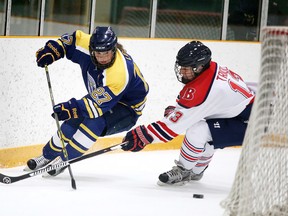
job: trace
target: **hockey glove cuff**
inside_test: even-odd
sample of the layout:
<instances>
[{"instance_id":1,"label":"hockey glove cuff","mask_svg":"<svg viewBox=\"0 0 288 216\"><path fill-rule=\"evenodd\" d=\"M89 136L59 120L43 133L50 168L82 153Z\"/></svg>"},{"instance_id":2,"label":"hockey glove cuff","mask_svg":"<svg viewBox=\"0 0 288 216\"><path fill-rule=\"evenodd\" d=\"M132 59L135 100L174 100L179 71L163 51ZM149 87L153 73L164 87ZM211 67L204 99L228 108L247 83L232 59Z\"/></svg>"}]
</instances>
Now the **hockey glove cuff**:
<instances>
[{"instance_id":1,"label":"hockey glove cuff","mask_svg":"<svg viewBox=\"0 0 288 216\"><path fill-rule=\"evenodd\" d=\"M173 106L168 106L167 108L166 106L164 113L164 117L166 117L170 115L175 109L177 107Z\"/></svg>"},{"instance_id":2,"label":"hockey glove cuff","mask_svg":"<svg viewBox=\"0 0 288 216\"><path fill-rule=\"evenodd\" d=\"M58 42L53 40L49 40L44 47L39 49L36 53L36 57L37 65L40 67L45 67L46 64L47 66L51 64L55 61L59 59L64 57L64 48L61 41Z\"/></svg>"},{"instance_id":3,"label":"hockey glove cuff","mask_svg":"<svg viewBox=\"0 0 288 216\"><path fill-rule=\"evenodd\" d=\"M153 138L148 132L145 126L143 125L141 125L132 130L127 133L123 140L123 142L128 142L127 144L122 146L122 148L124 151L128 151L137 152L141 150L148 144L152 143L154 139Z\"/></svg>"},{"instance_id":4,"label":"hockey glove cuff","mask_svg":"<svg viewBox=\"0 0 288 216\"><path fill-rule=\"evenodd\" d=\"M73 98L66 102L58 104L53 107L54 112L52 115L53 118L55 118L55 114L57 114L59 120L62 121L67 120L71 118L77 118L82 117L81 112L77 104L77 102L75 98Z\"/></svg>"}]
</instances>

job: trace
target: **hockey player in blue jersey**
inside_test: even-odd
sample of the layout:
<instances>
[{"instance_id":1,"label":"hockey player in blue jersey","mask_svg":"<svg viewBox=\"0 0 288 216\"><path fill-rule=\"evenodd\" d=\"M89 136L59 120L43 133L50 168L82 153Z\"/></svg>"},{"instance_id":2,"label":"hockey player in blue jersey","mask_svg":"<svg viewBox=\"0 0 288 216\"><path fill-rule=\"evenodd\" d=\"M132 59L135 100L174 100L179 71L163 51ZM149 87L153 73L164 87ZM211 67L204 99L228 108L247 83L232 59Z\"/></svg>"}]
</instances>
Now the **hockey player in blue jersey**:
<instances>
[{"instance_id":1,"label":"hockey player in blue jersey","mask_svg":"<svg viewBox=\"0 0 288 216\"><path fill-rule=\"evenodd\" d=\"M72 98L68 101L55 105L53 109L60 121L64 121L61 127L62 134L68 155L68 159L79 157L85 153L96 141L99 137L127 131L133 127L141 115L144 108L149 87L142 74L130 55L126 53L122 45L117 42L117 37L111 27L97 27L91 35L78 30L71 34L64 34L57 41L49 40L44 47L38 50L36 54L37 64L40 68L51 64L55 61L65 57L75 63L80 65L83 78L88 94L79 99ZM43 148L43 154L38 157L28 160L26 170L34 170L42 167L51 162L55 163L65 159L63 152L61 140L57 132L47 143ZM57 170L48 173L51 175L58 175L63 170Z\"/></svg>"}]
</instances>

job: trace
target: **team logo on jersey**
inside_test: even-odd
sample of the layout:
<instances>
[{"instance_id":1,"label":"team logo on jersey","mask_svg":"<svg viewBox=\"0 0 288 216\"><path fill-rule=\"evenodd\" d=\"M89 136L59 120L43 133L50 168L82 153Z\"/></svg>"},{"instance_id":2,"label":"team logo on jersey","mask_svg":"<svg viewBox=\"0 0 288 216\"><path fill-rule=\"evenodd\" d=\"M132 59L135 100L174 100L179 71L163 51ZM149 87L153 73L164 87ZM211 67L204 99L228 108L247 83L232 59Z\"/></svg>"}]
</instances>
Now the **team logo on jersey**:
<instances>
[{"instance_id":1,"label":"team logo on jersey","mask_svg":"<svg viewBox=\"0 0 288 216\"><path fill-rule=\"evenodd\" d=\"M214 124L214 128L221 128L220 124L218 123L220 122L215 122Z\"/></svg>"},{"instance_id":2,"label":"team logo on jersey","mask_svg":"<svg viewBox=\"0 0 288 216\"><path fill-rule=\"evenodd\" d=\"M88 70L87 73L87 80L88 84L87 82L88 86L87 84L89 94L91 94L96 88L97 90L97 86L95 81L91 75L90 74Z\"/></svg>"},{"instance_id":3,"label":"team logo on jersey","mask_svg":"<svg viewBox=\"0 0 288 216\"><path fill-rule=\"evenodd\" d=\"M61 40L63 43L67 45L71 45L73 41L73 37L72 36L68 34L65 34L61 36Z\"/></svg>"},{"instance_id":4,"label":"team logo on jersey","mask_svg":"<svg viewBox=\"0 0 288 216\"><path fill-rule=\"evenodd\" d=\"M196 92L196 89L194 88L187 88L184 93L182 97L183 99L188 100L193 100L195 92Z\"/></svg>"}]
</instances>

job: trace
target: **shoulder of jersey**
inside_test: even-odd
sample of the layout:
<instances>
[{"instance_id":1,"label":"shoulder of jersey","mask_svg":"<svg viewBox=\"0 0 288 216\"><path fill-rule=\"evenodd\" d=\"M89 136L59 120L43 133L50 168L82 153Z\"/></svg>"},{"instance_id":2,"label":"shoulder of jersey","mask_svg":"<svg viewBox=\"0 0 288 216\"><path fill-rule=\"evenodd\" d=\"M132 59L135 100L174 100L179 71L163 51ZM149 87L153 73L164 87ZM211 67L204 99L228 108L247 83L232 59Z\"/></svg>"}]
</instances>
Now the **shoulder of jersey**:
<instances>
[{"instance_id":1,"label":"shoulder of jersey","mask_svg":"<svg viewBox=\"0 0 288 216\"><path fill-rule=\"evenodd\" d=\"M188 108L189 108L201 105L206 99L211 89L216 73L217 68L217 64L215 62L211 62L211 66L198 77L194 80L185 85L184 87L180 92L177 99L177 103L183 107Z\"/></svg>"},{"instance_id":2,"label":"shoulder of jersey","mask_svg":"<svg viewBox=\"0 0 288 216\"><path fill-rule=\"evenodd\" d=\"M75 46L77 47L81 47L81 48L89 50L89 44L91 35L83 32L84 31L78 30L75 33Z\"/></svg>"},{"instance_id":3,"label":"shoulder of jersey","mask_svg":"<svg viewBox=\"0 0 288 216\"><path fill-rule=\"evenodd\" d=\"M83 32L84 31L78 30L77 30L72 34L67 34L69 33L64 34L61 36L61 40L65 47L66 46L70 46L74 44L75 44L75 47L77 47L81 49L82 50L89 50L89 44L91 35Z\"/></svg>"},{"instance_id":4,"label":"shoulder of jersey","mask_svg":"<svg viewBox=\"0 0 288 216\"><path fill-rule=\"evenodd\" d=\"M106 72L106 79L105 77L106 82L105 84L107 85L114 94L114 95L118 95L124 90L127 85L129 81L129 70L126 64L126 61L121 51L117 50L116 54L116 58L114 64L110 67L105 70Z\"/></svg>"}]
</instances>

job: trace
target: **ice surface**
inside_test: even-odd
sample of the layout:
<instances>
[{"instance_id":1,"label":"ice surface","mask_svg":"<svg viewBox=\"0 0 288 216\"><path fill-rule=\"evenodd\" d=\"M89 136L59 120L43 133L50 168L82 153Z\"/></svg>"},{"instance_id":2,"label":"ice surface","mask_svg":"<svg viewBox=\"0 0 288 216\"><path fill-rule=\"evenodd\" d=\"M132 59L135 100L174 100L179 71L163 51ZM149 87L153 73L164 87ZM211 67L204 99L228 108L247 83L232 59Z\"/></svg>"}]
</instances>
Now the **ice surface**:
<instances>
[{"instance_id":1,"label":"ice surface","mask_svg":"<svg viewBox=\"0 0 288 216\"><path fill-rule=\"evenodd\" d=\"M230 148L222 150L217 150L213 159L205 173L203 178L198 182L192 182L182 186L157 186L158 175L163 172L171 169L174 164L174 159L178 159L179 150L151 151L144 151L136 153L118 151L116 152L103 154L71 165L72 170L77 183L77 190L72 189L68 170L55 178L49 179L38 176L20 181L10 185L0 184L0 191L1 215L18 216L49 216L54 215L77 216L175 216L219 216L223 214L223 210L219 204L228 194L233 182L241 149L239 148ZM21 174L23 167L18 167L7 169L0 169L0 172L11 176ZM196 199L192 197L194 193L204 194L204 199Z\"/></svg>"}]
</instances>

